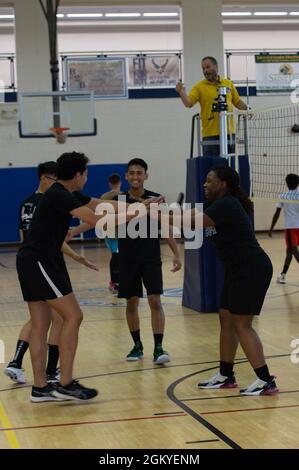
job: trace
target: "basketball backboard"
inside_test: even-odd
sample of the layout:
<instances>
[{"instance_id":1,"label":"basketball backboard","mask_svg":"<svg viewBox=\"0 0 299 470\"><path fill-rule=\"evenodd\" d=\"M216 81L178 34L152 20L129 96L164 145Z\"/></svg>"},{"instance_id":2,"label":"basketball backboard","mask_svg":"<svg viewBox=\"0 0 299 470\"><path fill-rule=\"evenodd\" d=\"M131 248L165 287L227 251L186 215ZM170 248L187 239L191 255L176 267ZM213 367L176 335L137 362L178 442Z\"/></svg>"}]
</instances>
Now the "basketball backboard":
<instances>
[{"instance_id":1,"label":"basketball backboard","mask_svg":"<svg viewBox=\"0 0 299 470\"><path fill-rule=\"evenodd\" d=\"M95 117L94 100L93 92L88 91L76 92L62 92L22 92L18 93L19 109L19 135L23 138L34 138L53 137L54 135L51 129L56 128L68 128L68 137L92 136L97 134L97 125Z\"/></svg>"}]
</instances>

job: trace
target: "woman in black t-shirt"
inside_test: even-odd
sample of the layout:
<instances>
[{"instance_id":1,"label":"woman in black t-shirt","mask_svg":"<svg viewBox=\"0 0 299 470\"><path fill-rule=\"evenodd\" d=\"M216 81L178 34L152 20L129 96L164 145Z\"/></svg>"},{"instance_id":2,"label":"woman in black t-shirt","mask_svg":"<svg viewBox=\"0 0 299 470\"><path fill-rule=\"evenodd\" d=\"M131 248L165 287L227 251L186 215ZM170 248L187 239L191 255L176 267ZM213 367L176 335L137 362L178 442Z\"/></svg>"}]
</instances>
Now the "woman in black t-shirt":
<instances>
[{"instance_id":1,"label":"woman in black t-shirt","mask_svg":"<svg viewBox=\"0 0 299 470\"><path fill-rule=\"evenodd\" d=\"M239 342L257 376L257 380L247 388L239 390L242 395L272 395L278 392L274 376L270 375L265 359L261 340L251 325L255 315L259 315L271 280L273 271L271 262L269 258L257 242L249 217L253 210L252 203L241 189L239 185L239 177L236 171L228 167L215 167L207 176L204 187L207 203L204 207L203 222L203 227L208 228L207 233L225 270L225 278L222 292L220 310L220 371L208 380L198 384L199 388L209 389L237 387L233 370L234 360ZM196 218L196 212L193 208L193 217Z\"/></svg>"}]
</instances>

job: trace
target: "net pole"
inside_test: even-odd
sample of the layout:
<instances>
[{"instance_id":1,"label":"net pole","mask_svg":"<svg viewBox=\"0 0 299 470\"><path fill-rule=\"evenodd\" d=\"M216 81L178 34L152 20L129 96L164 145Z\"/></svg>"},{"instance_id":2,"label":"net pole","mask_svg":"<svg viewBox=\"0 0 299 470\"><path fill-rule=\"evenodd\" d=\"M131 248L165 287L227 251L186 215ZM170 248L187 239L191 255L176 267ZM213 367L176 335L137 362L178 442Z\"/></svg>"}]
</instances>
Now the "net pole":
<instances>
[{"instance_id":1,"label":"net pole","mask_svg":"<svg viewBox=\"0 0 299 470\"><path fill-rule=\"evenodd\" d=\"M247 108L249 108L249 82L248 65L248 55L246 55L246 94L247 94L246 98Z\"/></svg>"},{"instance_id":2,"label":"net pole","mask_svg":"<svg viewBox=\"0 0 299 470\"><path fill-rule=\"evenodd\" d=\"M220 156L224 158L228 159L227 125L227 103L226 99L227 91L226 87L220 87L219 90L219 94L218 98L219 104L220 131Z\"/></svg>"},{"instance_id":3,"label":"net pole","mask_svg":"<svg viewBox=\"0 0 299 470\"><path fill-rule=\"evenodd\" d=\"M248 114L247 114L243 116L244 124L244 145L245 155L249 156L249 147L248 130Z\"/></svg>"},{"instance_id":4,"label":"net pole","mask_svg":"<svg viewBox=\"0 0 299 470\"><path fill-rule=\"evenodd\" d=\"M201 131L201 116L198 114L196 118L197 132L197 144L198 156L202 156L203 155L202 148Z\"/></svg>"}]
</instances>

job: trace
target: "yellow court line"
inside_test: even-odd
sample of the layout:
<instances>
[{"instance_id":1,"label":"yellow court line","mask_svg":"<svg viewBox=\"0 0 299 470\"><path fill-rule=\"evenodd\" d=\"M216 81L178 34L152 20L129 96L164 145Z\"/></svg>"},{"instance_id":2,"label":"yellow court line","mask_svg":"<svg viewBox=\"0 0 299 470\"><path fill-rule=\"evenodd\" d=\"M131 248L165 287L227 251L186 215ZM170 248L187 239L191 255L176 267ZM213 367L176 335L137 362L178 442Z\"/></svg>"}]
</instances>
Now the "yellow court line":
<instances>
[{"instance_id":1,"label":"yellow court line","mask_svg":"<svg viewBox=\"0 0 299 470\"><path fill-rule=\"evenodd\" d=\"M0 422L2 426L5 430L5 428L11 429L13 427L7 415L3 406L2 402L0 400ZM8 440L10 445L12 449L17 449L21 448L15 433L12 429L8 431L4 431L5 434Z\"/></svg>"}]
</instances>

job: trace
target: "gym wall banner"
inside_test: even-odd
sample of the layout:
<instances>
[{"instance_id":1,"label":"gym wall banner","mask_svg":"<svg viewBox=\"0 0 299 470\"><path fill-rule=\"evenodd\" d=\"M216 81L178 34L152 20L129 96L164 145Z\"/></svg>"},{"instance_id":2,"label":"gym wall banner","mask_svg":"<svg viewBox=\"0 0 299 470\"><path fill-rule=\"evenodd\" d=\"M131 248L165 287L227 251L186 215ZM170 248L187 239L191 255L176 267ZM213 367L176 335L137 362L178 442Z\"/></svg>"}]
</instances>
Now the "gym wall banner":
<instances>
[{"instance_id":1,"label":"gym wall banner","mask_svg":"<svg viewBox=\"0 0 299 470\"><path fill-rule=\"evenodd\" d=\"M94 99L117 99L128 98L126 59L123 57L110 57L110 58L90 56L82 57L73 57L69 56L64 61L66 84L67 91L85 91L83 90L94 91Z\"/></svg>"},{"instance_id":2,"label":"gym wall banner","mask_svg":"<svg viewBox=\"0 0 299 470\"><path fill-rule=\"evenodd\" d=\"M289 94L298 87L299 73L299 53L295 54L260 54L255 56L256 72L256 83L257 95Z\"/></svg>"},{"instance_id":3,"label":"gym wall banner","mask_svg":"<svg viewBox=\"0 0 299 470\"><path fill-rule=\"evenodd\" d=\"M147 54L136 57L129 58L129 75L128 86L131 88L142 86L152 88L159 87L174 87L179 80L181 75L181 60L179 55L153 55Z\"/></svg>"}]
</instances>

